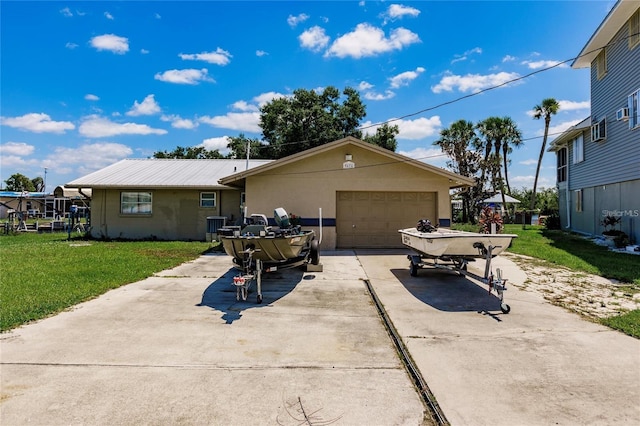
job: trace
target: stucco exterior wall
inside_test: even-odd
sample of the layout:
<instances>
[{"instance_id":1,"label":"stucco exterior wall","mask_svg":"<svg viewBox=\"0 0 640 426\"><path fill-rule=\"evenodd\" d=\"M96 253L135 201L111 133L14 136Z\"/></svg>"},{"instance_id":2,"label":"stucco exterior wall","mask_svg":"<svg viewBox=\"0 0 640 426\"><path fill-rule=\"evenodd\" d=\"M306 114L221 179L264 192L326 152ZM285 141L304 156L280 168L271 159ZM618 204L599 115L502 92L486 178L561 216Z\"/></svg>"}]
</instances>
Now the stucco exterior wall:
<instances>
[{"instance_id":1,"label":"stucco exterior wall","mask_svg":"<svg viewBox=\"0 0 640 426\"><path fill-rule=\"evenodd\" d=\"M162 240L193 240L204 241L206 237L206 217L211 216L224 216L237 218L239 214L240 192L235 190L215 191L208 189L156 189L152 190L144 189L135 190L131 189L101 189L95 188L93 191L91 217L91 236L95 238L110 238L143 239L156 238ZM122 191L131 192L152 192L152 213L148 215L144 214L136 215L120 213L120 199ZM200 207L200 192L216 192L216 206L211 208Z\"/></svg>"},{"instance_id":2,"label":"stucco exterior wall","mask_svg":"<svg viewBox=\"0 0 640 426\"><path fill-rule=\"evenodd\" d=\"M437 192L436 209L438 217L433 219L451 219L451 210L449 196L449 182L447 178L406 163L399 162L371 151L354 146L343 146L294 163L288 164L247 178L246 187L247 213L263 213L272 218L274 208L282 207L290 214L306 219L318 219L321 207L323 220L335 224L336 212L336 192L341 191L401 191ZM324 225L320 249L334 249L336 245L336 227ZM346 154L351 155L354 168L343 169ZM318 227L308 226L304 228L313 229L319 234Z\"/></svg>"}]
</instances>

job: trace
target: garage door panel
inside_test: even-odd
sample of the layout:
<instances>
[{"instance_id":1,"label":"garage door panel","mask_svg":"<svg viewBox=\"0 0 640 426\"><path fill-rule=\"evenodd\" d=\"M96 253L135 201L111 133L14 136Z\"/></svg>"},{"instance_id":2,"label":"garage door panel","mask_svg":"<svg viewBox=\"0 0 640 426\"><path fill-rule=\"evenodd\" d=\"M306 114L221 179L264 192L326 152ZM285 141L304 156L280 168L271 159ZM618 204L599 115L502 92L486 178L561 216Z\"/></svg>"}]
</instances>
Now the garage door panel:
<instances>
[{"instance_id":1,"label":"garage door panel","mask_svg":"<svg viewBox=\"0 0 640 426\"><path fill-rule=\"evenodd\" d=\"M397 229L415 226L418 219L427 218L436 221L436 194L427 192L392 192L372 191L368 192L346 191L337 193L336 220L337 246L347 248L403 247Z\"/></svg>"}]
</instances>

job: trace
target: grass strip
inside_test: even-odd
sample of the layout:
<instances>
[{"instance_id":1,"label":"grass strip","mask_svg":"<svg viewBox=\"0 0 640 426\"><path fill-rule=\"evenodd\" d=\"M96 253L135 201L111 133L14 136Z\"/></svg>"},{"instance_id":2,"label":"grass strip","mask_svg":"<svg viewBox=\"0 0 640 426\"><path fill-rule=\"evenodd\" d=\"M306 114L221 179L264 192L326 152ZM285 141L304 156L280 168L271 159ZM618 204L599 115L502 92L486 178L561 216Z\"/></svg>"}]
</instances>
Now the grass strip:
<instances>
[{"instance_id":1,"label":"grass strip","mask_svg":"<svg viewBox=\"0 0 640 426\"><path fill-rule=\"evenodd\" d=\"M78 303L94 298L111 289L149 277L155 273L194 259L211 248L211 243L199 242L129 241L98 241L68 240L66 233L37 234L33 233L21 233L14 235L4 235L0 237L0 303L2 307L0 315L0 331L5 331L25 323L52 315Z\"/></svg>"}]
</instances>

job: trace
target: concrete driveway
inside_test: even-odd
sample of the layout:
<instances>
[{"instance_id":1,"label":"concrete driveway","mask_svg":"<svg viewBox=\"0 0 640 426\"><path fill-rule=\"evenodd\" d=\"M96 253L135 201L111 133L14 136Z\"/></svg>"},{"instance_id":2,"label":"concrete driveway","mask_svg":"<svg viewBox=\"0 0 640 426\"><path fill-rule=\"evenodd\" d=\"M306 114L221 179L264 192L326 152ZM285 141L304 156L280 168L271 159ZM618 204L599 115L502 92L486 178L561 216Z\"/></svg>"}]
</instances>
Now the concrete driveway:
<instances>
[{"instance_id":1,"label":"concrete driveway","mask_svg":"<svg viewBox=\"0 0 640 426\"><path fill-rule=\"evenodd\" d=\"M232 280L236 272L231 267L231 258L225 255L207 255L154 277L122 287L58 315L1 335L1 384L0 425L163 425L168 424L201 425L395 424L422 425L425 408L397 356L363 282L364 271L352 251L335 255L323 255L324 273L312 273L291 270L264 274L262 305L255 304L255 293L245 302L237 302Z\"/></svg>"},{"instance_id":2,"label":"concrete driveway","mask_svg":"<svg viewBox=\"0 0 640 426\"><path fill-rule=\"evenodd\" d=\"M61 314L1 335L0 425L139 424L279 424L410 425L429 424L424 419L425 408L397 356L367 292L363 278L370 282L449 421L456 425L640 424L640 342L550 305L537 295L510 287L505 296L512 313L503 316L497 299L474 281L444 271L420 270L417 277L410 277L406 251L341 251L322 254L323 272L309 273L291 269L265 275L263 304L256 306L254 294L245 302L237 302L231 280L235 272L227 255L208 255L148 279L119 288ZM513 263L498 256L496 263L510 281L527 279Z\"/></svg>"},{"instance_id":3,"label":"concrete driveway","mask_svg":"<svg viewBox=\"0 0 640 426\"><path fill-rule=\"evenodd\" d=\"M499 300L476 282L448 271L421 268L417 277L410 277L407 256L396 252L359 251L358 256L375 290L448 420L455 425L605 425L640 424L640 341L589 321L544 301L539 294L522 291L511 285L505 293L505 300L511 307L510 314L502 314ZM522 283L528 278L514 263L502 257L496 257L492 263L512 282ZM470 270L481 275L485 265L483 261L474 263Z\"/></svg>"}]
</instances>

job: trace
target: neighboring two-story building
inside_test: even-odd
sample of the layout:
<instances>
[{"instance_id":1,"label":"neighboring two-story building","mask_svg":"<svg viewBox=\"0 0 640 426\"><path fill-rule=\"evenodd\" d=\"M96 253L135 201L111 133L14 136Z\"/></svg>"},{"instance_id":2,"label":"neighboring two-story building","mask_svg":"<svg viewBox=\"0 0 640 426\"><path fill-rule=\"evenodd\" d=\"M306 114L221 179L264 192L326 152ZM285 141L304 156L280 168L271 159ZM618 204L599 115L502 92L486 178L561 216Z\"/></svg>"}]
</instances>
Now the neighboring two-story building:
<instances>
[{"instance_id":1,"label":"neighboring two-story building","mask_svg":"<svg viewBox=\"0 0 640 426\"><path fill-rule=\"evenodd\" d=\"M615 216L621 218L620 229L629 235L632 243L640 243L640 1L620 0L614 6L572 64L574 69L591 67L591 109L590 116L566 131L552 142L549 150L557 153L557 180L562 228L586 234L599 235L603 232L602 219L607 216Z\"/></svg>"}]
</instances>

